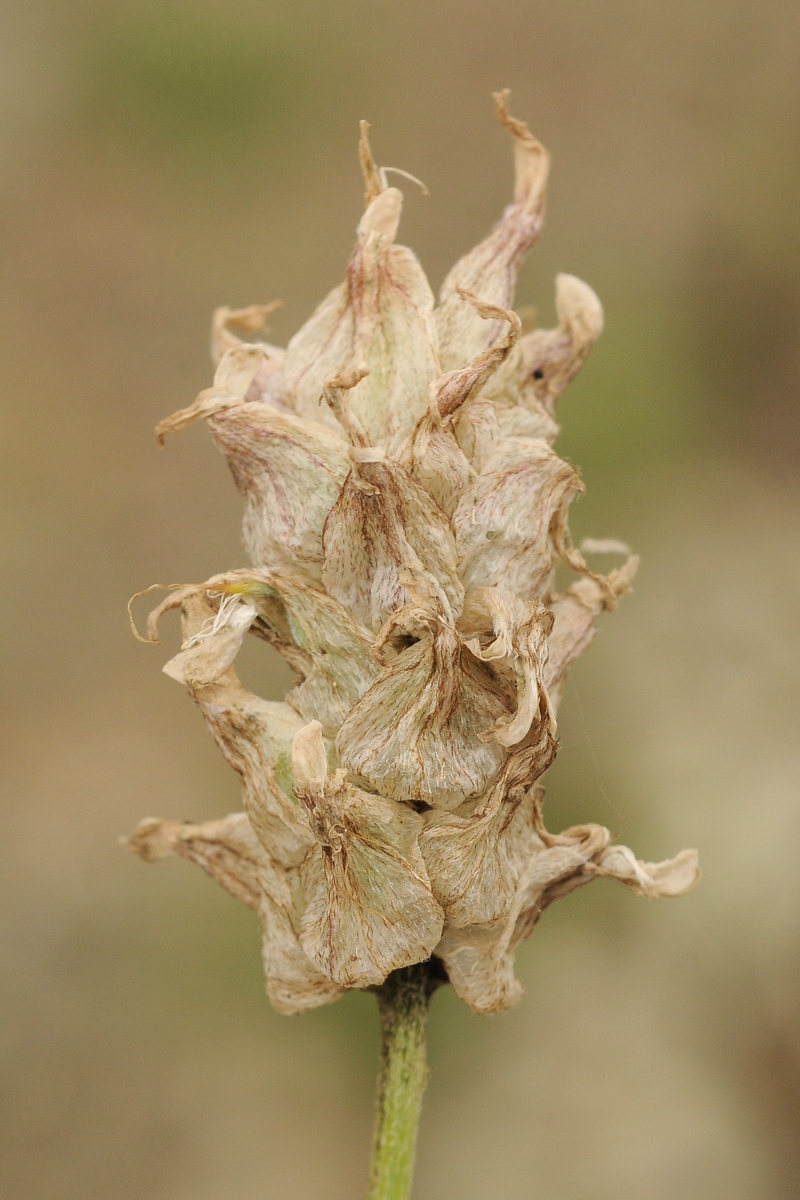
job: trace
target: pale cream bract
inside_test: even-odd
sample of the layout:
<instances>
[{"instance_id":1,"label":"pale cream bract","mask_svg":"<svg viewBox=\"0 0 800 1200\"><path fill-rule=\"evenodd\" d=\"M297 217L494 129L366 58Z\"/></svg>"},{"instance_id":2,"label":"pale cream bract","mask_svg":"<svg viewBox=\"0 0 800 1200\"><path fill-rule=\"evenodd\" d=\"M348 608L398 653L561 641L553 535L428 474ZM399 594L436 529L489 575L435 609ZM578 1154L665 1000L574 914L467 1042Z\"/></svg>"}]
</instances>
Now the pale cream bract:
<instances>
[{"instance_id":1,"label":"pale cream bract","mask_svg":"<svg viewBox=\"0 0 800 1200\"><path fill-rule=\"evenodd\" d=\"M555 454L555 404L602 330L602 308L591 288L571 275L556 279L557 327L524 334L512 306L517 269L542 227L549 155L497 95L494 100L516 151L515 198L485 240L458 262L445 280L438 308L416 256L395 243L403 197L376 167L362 126L361 159L367 187L366 208L345 277L283 351L255 338L273 306L217 310L213 324L214 383L190 406L160 424L159 437L204 417L245 500L244 541L253 566L173 591L151 617L151 639L163 610L181 608L184 642L164 671L186 687L242 786L244 812L199 825L145 819L130 842L146 860L177 854L197 863L261 916L267 990L276 1009L291 1014L335 1000L345 989L379 985L391 971L438 956L458 994L479 1014L502 1010L519 999L513 952L552 901L599 876L613 877L644 896L681 895L699 876L694 850L657 864L640 862L597 824L572 828L555 837L543 827L541 778L557 752L555 712L568 667L593 639L597 619L629 589L636 559L605 575L592 571L568 537L568 508L583 486L575 469ZM266 702L242 687L233 663L249 634L273 644L297 674L297 682L282 703ZM578 577L559 593L555 568L560 561ZM582 551L628 552L617 543L585 543Z\"/></svg>"}]
</instances>

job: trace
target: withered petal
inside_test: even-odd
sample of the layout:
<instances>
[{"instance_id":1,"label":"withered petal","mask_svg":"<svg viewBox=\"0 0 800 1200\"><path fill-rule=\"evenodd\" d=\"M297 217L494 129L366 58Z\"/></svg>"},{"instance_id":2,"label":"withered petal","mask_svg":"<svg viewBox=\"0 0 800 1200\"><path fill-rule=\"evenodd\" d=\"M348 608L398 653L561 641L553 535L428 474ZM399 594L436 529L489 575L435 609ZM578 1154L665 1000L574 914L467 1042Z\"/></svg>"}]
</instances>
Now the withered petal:
<instances>
[{"instance_id":1,"label":"withered petal","mask_svg":"<svg viewBox=\"0 0 800 1200\"><path fill-rule=\"evenodd\" d=\"M164 419L156 427L156 434L162 445L167 433L180 431L199 419L206 418L242 402L266 358L264 349L257 345L242 343L233 346L224 353L216 368L213 386L200 392L192 404Z\"/></svg>"},{"instance_id":2,"label":"withered petal","mask_svg":"<svg viewBox=\"0 0 800 1200\"><path fill-rule=\"evenodd\" d=\"M458 994L475 1013L486 1014L502 1011L515 1005L522 996L522 989L514 975L513 964L515 947L530 931L546 905L549 889L579 877L585 864L604 849L609 839L608 831L599 826L585 826L566 831L555 844L535 849L520 876L513 899L503 917L490 923L471 925L465 928L448 926L435 953L444 961L450 981Z\"/></svg>"},{"instance_id":3,"label":"withered petal","mask_svg":"<svg viewBox=\"0 0 800 1200\"><path fill-rule=\"evenodd\" d=\"M432 895L418 842L422 819L408 808L352 786L341 771L320 787L312 782L316 772L306 771L307 789L301 795L312 814L320 851L308 854L300 869L307 899L301 925L301 945L311 961L330 978L347 988L379 985L391 971L428 959L441 934L444 914ZM297 775L303 775L305 762L314 762L313 739L322 740L319 727L298 735Z\"/></svg>"},{"instance_id":4,"label":"withered petal","mask_svg":"<svg viewBox=\"0 0 800 1200\"><path fill-rule=\"evenodd\" d=\"M355 461L339 497L331 511L322 534L325 558L322 577L326 589L364 625L377 632L389 617L412 599L413 581L418 579L420 587L433 585L446 605L458 613L464 595L456 569L456 547L450 522L425 489L399 464L387 458L382 461Z\"/></svg>"},{"instance_id":5,"label":"withered petal","mask_svg":"<svg viewBox=\"0 0 800 1200\"><path fill-rule=\"evenodd\" d=\"M441 510L448 516L452 516L460 498L470 484L474 482L475 473L459 445L452 428L452 422L444 422L438 412L431 409L418 422L409 440L404 446L398 456L400 462L414 480L426 490Z\"/></svg>"},{"instance_id":6,"label":"withered petal","mask_svg":"<svg viewBox=\"0 0 800 1200\"><path fill-rule=\"evenodd\" d=\"M502 716L484 735L507 747L515 746L527 736L534 722L539 726L546 724L551 737L555 738L555 723L544 681L544 674L548 653L547 637L553 626L553 615L537 600L523 600L504 588L480 588L467 593L458 626L466 646L476 658L492 664L494 669L504 671L513 681L518 696L514 712ZM545 731L536 728L537 739Z\"/></svg>"},{"instance_id":7,"label":"withered petal","mask_svg":"<svg viewBox=\"0 0 800 1200\"><path fill-rule=\"evenodd\" d=\"M460 302L459 289L470 291L485 301L506 309L512 306L517 273L524 258L538 236L543 224L546 184L549 171L549 155L542 145L531 135L526 125L507 114L507 91L495 94L498 116L513 138L515 161L515 197L488 236L455 264L443 283L436 315L442 364L445 370L459 367L492 344L498 336L497 322L484 322L476 313L465 311Z\"/></svg>"},{"instance_id":8,"label":"withered petal","mask_svg":"<svg viewBox=\"0 0 800 1200\"><path fill-rule=\"evenodd\" d=\"M676 897L684 894L694 887L700 878L700 873L697 850L685 849L673 858L656 863L637 860L633 852L627 847L613 844L607 848L596 862L593 872L599 875L616 879L641 895L649 898L660 897Z\"/></svg>"},{"instance_id":9,"label":"withered petal","mask_svg":"<svg viewBox=\"0 0 800 1200\"><path fill-rule=\"evenodd\" d=\"M544 678L553 710L557 709L563 689L567 670L592 641L595 635L597 619L603 611L613 610L619 599L629 591L639 562L638 556L630 556L622 567L610 572L606 579L607 587L601 587L597 580L590 578L579 579L551 603L554 621L548 641L549 649Z\"/></svg>"},{"instance_id":10,"label":"withered petal","mask_svg":"<svg viewBox=\"0 0 800 1200\"><path fill-rule=\"evenodd\" d=\"M313 966L301 948L295 929L295 905L287 873L271 861L256 837L245 814L237 813L218 820L195 824L149 818L142 821L128 843L134 851L147 861L173 856L184 857L196 863L235 897L259 913L262 927L262 949L267 992L274 1007L284 1014L295 1014L335 1001L344 990Z\"/></svg>"},{"instance_id":11,"label":"withered petal","mask_svg":"<svg viewBox=\"0 0 800 1200\"><path fill-rule=\"evenodd\" d=\"M254 304L240 309L234 309L227 306L219 306L212 315L211 334L211 355L213 363L217 366L225 353L229 350L245 343L245 339L239 336L240 333L252 335L267 330L267 323L269 316L283 305L280 299L265 305ZM284 354L283 350L259 341L258 345L265 347L270 357L274 356L282 359Z\"/></svg>"},{"instance_id":12,"label":"withered petal","mask_svg":"<svg viewBox=\"0 0 800 1200\"><path fill-rule=\"evenodd\" d=\"M674 858L658 863L639 862L627 847L610 844L609 830L597 825L576 826L557 836L547 835L537 821L544 848L535 850L520 876L513 902L501 919L460 928L449 922L436 952L443 960L455 990L476 1013L500 1012L518 1002L523 992L513 973L514 951L521 941L529 936L545 909L556 900L600 876L614 878L645 897L673 897L687 893L700 878L696 850L684 850Z\"/></svg>"},{"instance_id":13,"label":"withered petal","mask_svg":"<svg viewBox=\"0 0 800 1200\"><path fill-rule=\"evenodd\" d=\"M428 389L440 373L432 293L422 268L411 250L394 244L403 198L397 188L388 188L371 197L358 229L358 238L344 282L331 292L304 326L289 343L284 368L284 381L299 414L332 423L335 419L319 404L327 380L359 367L368 372L353 390L349 404L375 445L392 451L397 448L426 409Z\"/></svg>"},{"instance_id":14,"label":"withered petal","mask_svg":"<svg viewBox=\"0 0 800 1200\"><path fill-rule=\"evenodd\" d=\"M249 598L236 596L225 598L216 609L209 604L205 618L195 632L187 634L180 652L166 663L163 670L168 676L190 688L202 687L216 682L233 663L247 633L257 616L256 606ZM167 602L171 606L171 598Z\"/></svg>"},{"instance_id":15,"label":"withered petal","mask_svg":"<svg viewBox=\"0 0 800 1200\"><path fill-rule=\"evenodd\" d=\"M454 431L458 444L475 471L480 472L501 436L496 407L492 400L482 395L477 399L471 402L467 408L459 411L453 423Z\"/></svg>"},{"instance_id":16,"label":"withered petal","mask_svg":"<svg viewBox=\"0 0 800 1200\"><path fill-rule=\"evenodd\" d=\"M602 329L603 320L602 307L593 290L575 276L561 274L556 277L556 308L560 323L552 330L535 329L522 337L484 389L484 396L494 403L501 436L542 438L552 445L560 431L556 416L556 402L568 384L577 373Z\"/></svg>"},{"instance_id":17,"label":"withered petal","mask_svg":"<svg viewBox=\"0 0 800 1200\"><path fill-rule=\"evenodd\" d=\"M126 841L131 850L145 861L150 862L173 856L184 857L197 864L229 893L252 909L258 911L261 892L260 871L265 859L265 853L254 833L245 813L234 813L223 818L201 823L181 822L150 817L142 820L133 834Z\"/></svg>"},{"instance_id":18,"label":"withered petal","mask_svg":"<svg viewBox=\"0 0 800 1200\"><path fill-rule=\"evenodd\" d=\"M242 537L252 562L259 567L285 563L304 570L313 578L319 578L323 561L322 534L324 523L351 468L347 443L343 437L317 421L306 420L259 401L248 401L216 414L208 425L227 459L236 484L246 503Z\"/></svg>"},{"instance_id":19,"label":"withered petal","mask_svg":"<svg viewBox=\"0 0 800 1200\"><path fill-rule=\"evenodd\" d=\"M320 720L326 736L333 736L348 713L378 674L379 667L373 656L374 638L345 608L319 586L301 575L279 570L245 570L215 576L203 586L207 591L246 596L255 606L259 617L251 629L275 647L302 678L289 692L285 700L307 721Z\"/></svg>"},{"instance_id":20,"label":"withered petal","mask_svg":"<svg viewBox=\"0 0 800 1200\"><path fill-rule=\"evenodd\" d=\"M584 490L576 470L558 457L544 441L522 438L504 438L499 441L483 467L474 485L463 497L453 517L459 560L460 575L466 588L501 586L523 597L534 598L547 589L556 554L564 555L563 549L567 510L573 498ZM572 554L569 565L576 565L578 560Z\"/></svg>"},{"instance_id":21,"label":"withered petal","mask_svg":"<svg viewBox=\"0 0 800 1200\"><path fill-rule=\"evenodd\" d=\"M475 403L485 385L509 354L519 334L520 320L513 312L484 304L470 293L462 292L462 299L470 303L482 318L499 318L509 322L510 328L505 339L480 354L465 367L449 373L432 386L428 411L422 416L397 456L415 480L422 484L445 513L451 517L462 494L474 477L474 472L459 440L465 441L471 459L475 457L476 427L470 418Z\"/></svg>"},{"instance_id":22,"label":"withered petal","mask_svg":"<svg viewBox=\"0 0 800 1200\"><path fill-rule=\"evenodd\" d=\"M291 742L304 720L287 703L265 701L245 689L232 667L228 667L212 681L199 684L184 680L193 699L198 706L225 759L240 777L245 810L257 835L272 858L286 866L298 863L313 842L306 815L296 802L290 760ZM217 610L206 592L194 591L183 594L181 601L184 636L187 641L207 629L209 619L214 620ZM207 633L204 646L221 634Z\"/></svg>"},{"instance_id":23,"label":"withered petal","mask_svg":"<svg viewBox=\"0 0 800 1200\"><path fill-rule=\"evenodd\" d=\"M506 753L498 743L481 737L508 713L502 695L488 676L481 678L456 634L439 615L409 610L416 617L416 640L392 659L347 717L335 741L343 765L356 777L364 780L381 793L399 801L420 801L437 808L455 808L470 796L480 795L501 768ZM397 616L402 627L404 612Z\"/></svg>"},{"instance_id":24,"label":"withered petal","mask_svg":"<svg viewBox=\"0 0 800 1200\"><path fill-rule=\"evenodd\" d=\"M536 807L540 794L513 781L520 777L519 764L506 769L492 788L485 804L480 802L474 812L466 816L455 813L432 812L425 815L425 828L420 837L420 846L435 896L445 912L447 928L460 928L493 922L506 916L513 902L521 875L532 854L541 850L543 845L536 830ZM535 778L535 767L531 761L530 779Z\"/></svg>"}]
</instances>

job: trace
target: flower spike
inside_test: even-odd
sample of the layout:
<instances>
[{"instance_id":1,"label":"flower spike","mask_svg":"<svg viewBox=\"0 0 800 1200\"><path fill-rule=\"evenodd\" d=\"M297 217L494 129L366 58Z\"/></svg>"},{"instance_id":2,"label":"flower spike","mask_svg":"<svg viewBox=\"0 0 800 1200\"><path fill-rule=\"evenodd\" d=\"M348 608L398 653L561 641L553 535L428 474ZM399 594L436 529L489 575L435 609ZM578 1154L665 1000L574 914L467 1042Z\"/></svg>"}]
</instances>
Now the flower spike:
<instances>
[{"instance_id":1,"label":"flower spike","mask_svg":"<svg viewBox=\"0 0 800 1200\"><path fill-rule=\"evenodd\" d=\"M527 330L512 306L517 270L542 229L550 156L523 122L509 114L506 90L494 95L498 119L512 140L515 168L514 196L489 235L456 263L443 284L438 308L417 257L396 242L403 196L374 161L364 121L359 144L366 203L344 278L283 350L260 340L273 305L217 309L213 323L214 385L158 426L159 439L203 417L227 460L244 502L243 534L252 566L172 589L147 624L151 642L162 614L180 608L183 640L164 672L185 687L241 785L243 811L201 824L146 819L129 841L145 861L176 855L194 862L260 915L268 996L279 1012L294 1013L334 1001L348 988L391 988L397 972L436 971L476 1013L500 1012L521 998L513 957L551 903L600 878L614 879L643 897L676 896L689 890L700 876L695 850L655 863L643 862L592 822L552 834L544 825L543 780L558 750L556 713L569 667L594 639L599 621L630 590L638 561L619 541L590 539L574 547L568 521L571 501L584 490L578 471L555 452L556 401L582 365L603 327L602 306L590 287L570 274L556 277L556 328ZM235 666L243 643L251 635L275 647L298 677L282 702L265 701L242 685ZM624 562L603 575L586 561L606 554L624 554Z\"/></svg>"}]
</instances>

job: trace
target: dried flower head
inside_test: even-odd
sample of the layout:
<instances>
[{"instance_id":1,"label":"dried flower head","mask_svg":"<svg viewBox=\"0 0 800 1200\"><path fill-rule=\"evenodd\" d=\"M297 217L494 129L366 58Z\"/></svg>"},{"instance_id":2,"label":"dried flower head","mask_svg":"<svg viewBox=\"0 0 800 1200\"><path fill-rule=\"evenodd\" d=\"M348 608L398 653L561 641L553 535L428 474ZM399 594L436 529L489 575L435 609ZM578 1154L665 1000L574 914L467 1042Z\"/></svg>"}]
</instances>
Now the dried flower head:
<instances>
[{"instance_id":1,"label":"dried flower head","mask_svg":"<svg viewBox=\"0 0 800 1200\"><path fill-rule=\"evenodd\" d=\"M438 956L455 990L476 1013L493 1013L517 1002L521 990L513 971L514 951L552 901L600 876L615 878L644 896L678 895L692 886L698 874L694 850L657 864L642 862L593 823L552 835L543 826L541 779L556 754L556 711L567 668L592 640L599 615L614 608L631 584L636 558L605 575L589 568L583 552L628 552L616 542L571 545L567 520L570 503L582 490L579 474L554 452L556 402L603 328L601 304L589 286L569 274L556 278L557 327L523 334L512 304L517 269L542 228L549 155L497 93L497 114L513 140L516 174L514 197L489 236L455 265L443 284L438 307L415 255L395 242L403 195L374 164L364 124L360 147L367 201L345 277L283 350L256 339L272 306L217 310L213 324L214 383L192 405L161 423L158 437L205 417L245 500L244 541L253 566L173 591L150 618L150 638L164 610L181 608L183 648L163 669L186 687L242 785L244 812L199 825L147 819L130 840L145 860L178 854L197 863L261 916L267 992L278 1010L291 1014L335 1000L344 989L380 985L391 971ZM284 702L266 702L243 688L232 664L247 633L274 645L299 676ZM560 561L579 577L565 591L555 591L554 571Z\"/></svg>"}]
</instances>

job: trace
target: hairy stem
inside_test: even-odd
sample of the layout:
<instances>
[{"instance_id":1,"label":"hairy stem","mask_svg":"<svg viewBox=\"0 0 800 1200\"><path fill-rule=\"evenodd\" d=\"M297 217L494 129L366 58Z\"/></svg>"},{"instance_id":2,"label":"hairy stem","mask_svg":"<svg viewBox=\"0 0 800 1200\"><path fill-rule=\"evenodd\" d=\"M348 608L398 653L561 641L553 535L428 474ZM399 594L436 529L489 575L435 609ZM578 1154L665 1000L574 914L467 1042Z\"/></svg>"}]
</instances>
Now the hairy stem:
<instances>
[{"instance_id":1,"label":"hairy stem","mask_svg":"<svg viewBox=\"0 0 800 1200\"><path fill-rule=\"evenodd\" d=\"M426 1037L427 1016L430 997L441 981L434 964L422 963L393 972L377 991L381 1028L381 1061L377 1090L369 1200L409 1200L411 1189L418 1126L427 1078Z\"/></svg>"}]
</instances>

